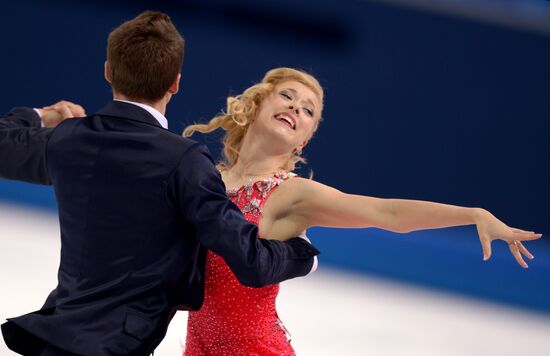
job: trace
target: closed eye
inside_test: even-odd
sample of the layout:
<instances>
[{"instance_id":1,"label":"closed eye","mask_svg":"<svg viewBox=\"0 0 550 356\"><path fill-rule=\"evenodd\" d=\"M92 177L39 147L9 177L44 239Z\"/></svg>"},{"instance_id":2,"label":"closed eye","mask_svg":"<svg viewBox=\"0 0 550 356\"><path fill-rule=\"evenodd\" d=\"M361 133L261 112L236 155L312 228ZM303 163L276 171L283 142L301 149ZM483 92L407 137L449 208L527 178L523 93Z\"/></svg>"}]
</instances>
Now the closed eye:
<instances>
[{"instance_id":1,"label":"closed eye","mask_svg":"<svg viewBox=\"0 0 550 356\"><path fill-rule=\"evenodd\" d=\"M311 117L313 117L314 113L312 112L314 111L308 108L304 108L304 113L305 111L307 115Z\"/></svg>"},{"instance_id":2,"label":"closed eye","mask_svg":"<svg viewBox=\"0 0 550 356\"><path fill-rule=\"evenodd\" d=\"M281 92L280 95L286 99L288 100L292 100L292 98L289 94L285 92Z\"/></svg>"}]
</instances>

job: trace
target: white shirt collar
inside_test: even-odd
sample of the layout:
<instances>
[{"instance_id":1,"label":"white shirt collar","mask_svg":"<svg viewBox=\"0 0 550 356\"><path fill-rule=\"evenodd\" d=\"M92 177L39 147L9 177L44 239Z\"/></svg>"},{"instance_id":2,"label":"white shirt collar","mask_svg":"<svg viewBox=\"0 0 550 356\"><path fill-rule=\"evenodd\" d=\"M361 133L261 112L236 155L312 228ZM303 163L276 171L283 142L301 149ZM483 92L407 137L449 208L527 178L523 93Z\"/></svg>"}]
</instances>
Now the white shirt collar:
<instances>
[{"instance_id":1,"label":"white shirt collar","mask_svg":"<svg viewBox=\"0 0 550 356\"><path fill-rule=\"evenodd\" d=\"M144 109L150 113L159 123L164 129L168 129L168 121L164 115L154 108L148 105L141 103L125 100L117 99L113 99L114 101L118 101L127 103L135 105L140 107Z\"/></svg>"}]
</instances>

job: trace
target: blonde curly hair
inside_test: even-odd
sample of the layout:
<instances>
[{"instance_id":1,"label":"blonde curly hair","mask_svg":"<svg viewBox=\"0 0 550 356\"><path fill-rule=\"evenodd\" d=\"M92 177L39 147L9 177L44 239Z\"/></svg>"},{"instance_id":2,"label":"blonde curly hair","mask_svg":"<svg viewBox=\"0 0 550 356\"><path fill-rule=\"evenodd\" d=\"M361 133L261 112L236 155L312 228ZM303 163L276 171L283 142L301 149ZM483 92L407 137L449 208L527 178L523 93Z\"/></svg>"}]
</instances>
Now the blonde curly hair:
<instances>
[{"instance_id":1,"label":"blonde curly hair","mask_svg":"<svg viewBox=\"0 0 550 356\"><path fill-rule=\"evenodd\" d=\"M226 131L223 141L223 155L222 162L217 165L220 170L230 169L237 162L242 143L250 124L256 116L259 107L263 99L270 94L279 83L290 81L296 81L303 84L314 92L322 105L318 112L322 112L323 98L324 94L323 89L317 80L309 74L303 71L286 67L279 67L267 72L261 82L246 89L242 94L228 97L226 110L217 115L206 124L194 124L186 127L183 133L183 137L190 137L194 132L209 133L221 128ZM306 163L305 159L299 151L292 153L285 167L280 167L288 172L295 169L297 163ZM318 121L313 131L317 130Z\"/></svg>"}]
</instances>

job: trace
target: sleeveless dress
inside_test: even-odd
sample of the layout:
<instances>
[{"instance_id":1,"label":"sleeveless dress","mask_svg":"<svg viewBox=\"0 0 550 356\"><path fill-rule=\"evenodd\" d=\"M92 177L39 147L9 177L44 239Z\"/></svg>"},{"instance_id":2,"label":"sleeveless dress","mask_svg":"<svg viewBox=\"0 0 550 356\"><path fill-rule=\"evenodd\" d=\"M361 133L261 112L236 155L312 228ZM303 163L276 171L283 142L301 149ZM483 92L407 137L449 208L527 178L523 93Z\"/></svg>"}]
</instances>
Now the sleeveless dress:
<instances>
[{"instance_id":1,"label":"sleeveless dress","mask_svg":"<svg viewBox=\"0 0 550 356\"><path fill-rule=\"evenodd\" d=\"M246 287L241 284L221 257L208 250L206 267L204 304L199 311L189 312L186 342L184 356L214 355L295 355L288 333L277 315L275 302L279 291L279 284L258 288ZM284 172L265 179L247 184L227 192L228 196L241 210L248 221L258 225L262 215L262 208L270 195L281 183L296 175Z\"/></svg>"}]
</instances>

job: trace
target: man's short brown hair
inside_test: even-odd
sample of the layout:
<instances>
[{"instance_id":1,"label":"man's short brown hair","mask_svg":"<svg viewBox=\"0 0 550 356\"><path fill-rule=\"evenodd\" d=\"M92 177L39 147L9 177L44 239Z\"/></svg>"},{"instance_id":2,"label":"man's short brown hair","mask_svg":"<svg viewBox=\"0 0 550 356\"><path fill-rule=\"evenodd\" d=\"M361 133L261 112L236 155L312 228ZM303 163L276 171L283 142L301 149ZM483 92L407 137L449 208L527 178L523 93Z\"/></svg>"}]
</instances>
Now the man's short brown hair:
<instances>
[{"instance_id":1,"label":"man's short brown hair","mask_svg":"<svg viewBox=\"0 0 550 356\"><path fill-rule=\"evenodd\" d=\"M168 15L159 12L147 11L142 13L135 18L124 23L110 33L108 39L107 58L110 81L114 91L133 101L156 102L162 98L176 79L181 70L184 51L184 41L171 21Z\"/></svg>"}]
</instances>

